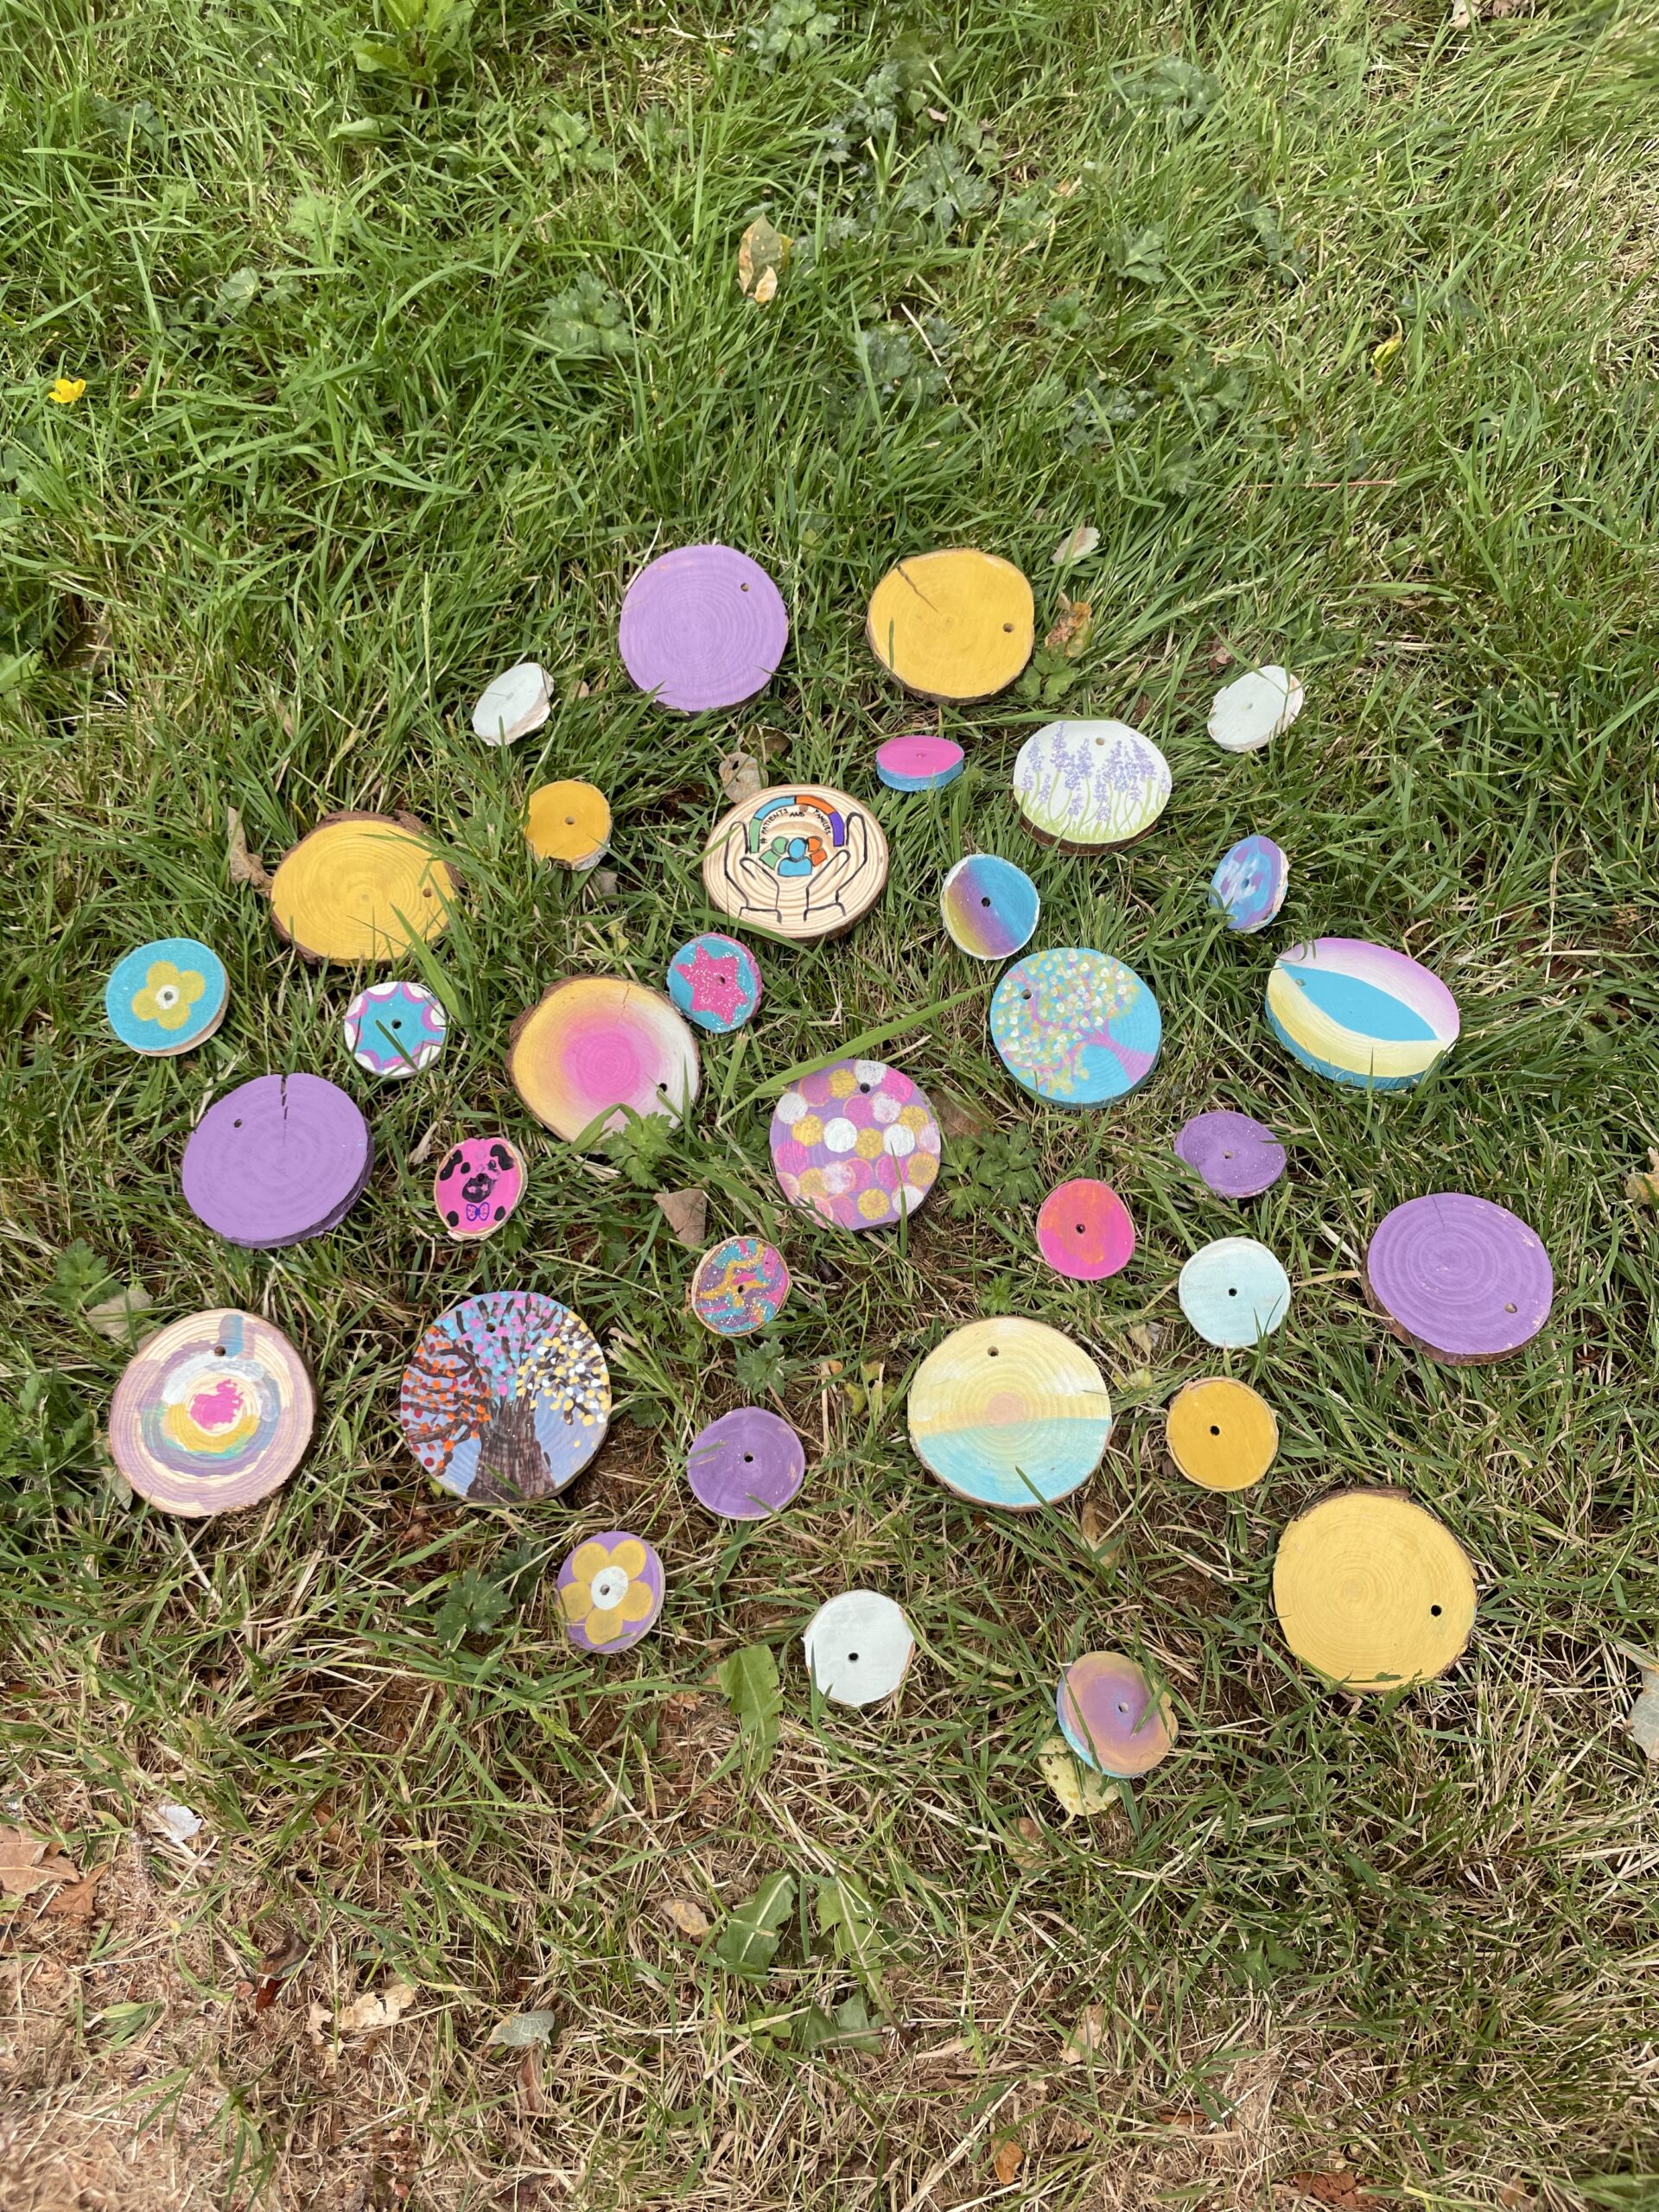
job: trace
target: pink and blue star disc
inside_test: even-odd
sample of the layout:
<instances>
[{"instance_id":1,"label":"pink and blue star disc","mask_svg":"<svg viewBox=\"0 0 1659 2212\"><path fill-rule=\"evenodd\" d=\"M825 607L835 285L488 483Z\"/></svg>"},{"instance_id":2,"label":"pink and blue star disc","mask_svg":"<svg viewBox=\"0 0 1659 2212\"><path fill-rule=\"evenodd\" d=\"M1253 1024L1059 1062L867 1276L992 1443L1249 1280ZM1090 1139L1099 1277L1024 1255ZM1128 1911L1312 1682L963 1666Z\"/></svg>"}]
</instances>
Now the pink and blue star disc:
<instances>
[{"instance_id":1,"label":"pink and blue star disc","mask_svg":"<svg viewBox=\"0 0 1659 2212\"><path fill-rule=\"evenodd\" d=\"M683 944L670 961L667 981L671 1002L687 1020L705 1031L723 1034L738 1029L752 1018L760 1001L763 986L759 964L747 947L723 933L705 933Z\"/></svg>"}]
</instances>

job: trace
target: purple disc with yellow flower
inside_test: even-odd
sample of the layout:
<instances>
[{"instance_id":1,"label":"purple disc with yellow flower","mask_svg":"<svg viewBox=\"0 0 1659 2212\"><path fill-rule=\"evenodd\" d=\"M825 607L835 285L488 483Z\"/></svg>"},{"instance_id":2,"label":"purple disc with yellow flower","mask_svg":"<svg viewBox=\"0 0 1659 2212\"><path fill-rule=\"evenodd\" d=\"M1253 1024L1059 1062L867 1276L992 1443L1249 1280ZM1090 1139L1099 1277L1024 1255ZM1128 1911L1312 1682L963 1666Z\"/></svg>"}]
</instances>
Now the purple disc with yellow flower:
<instances>
[{"instance_id":1,"label":"purple disc with yellow flower","mask_svg":"<svg viewBox=\"0 0 1659 2212\"><path fill-rule=\"evenodd\" d=\"M584 1541L563 1562L556 1579L558 1598L568 1640L580 1651L610 1654L627 1649L645 1636L659 1618L665 1586L661 1560L653 1547L628 1532L609 1531Z\"/></svg>"},{"instance_id":2,"label":"purple disc with yellow flower","mask_svg":"<svg viewBox=\"0 0 1659 2212\"><path fill-rule=\"evenodd\" d=\"M126 954L109 976L105 994L105 1012L111 1030L121 1043L145 1057L173 1057L211 1038L221 1023L228 1004L228 977L223 963L209 947L192 938L154 940Z\"/></svg>"}]
</instances>

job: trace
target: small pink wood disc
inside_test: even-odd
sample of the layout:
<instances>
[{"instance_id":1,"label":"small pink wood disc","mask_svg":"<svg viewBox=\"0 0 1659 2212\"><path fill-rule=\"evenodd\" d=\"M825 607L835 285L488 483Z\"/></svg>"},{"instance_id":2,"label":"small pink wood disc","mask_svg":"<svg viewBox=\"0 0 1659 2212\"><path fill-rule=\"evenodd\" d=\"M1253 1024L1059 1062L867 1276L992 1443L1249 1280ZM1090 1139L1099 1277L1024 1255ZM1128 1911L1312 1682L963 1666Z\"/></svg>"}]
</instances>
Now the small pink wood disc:
<instances>
[{"instance_id":1,"label":"small pink wood disc","mask_svg":"<svg viewBox=\"0 0 1659 2212\"><path fill-rule=\"evenodd\" d=\"M1134 1224L1126 1205L1109 1185L1096 1179L1079 1178L1064 1183L1048 1195L1038 1214L1037 1232L1039 1249L1046 1262L1059 1274L1081 1281L1100 1281L1117 1274L1128 1263L1135 1247Z\"/></svg>"}]
</instances>

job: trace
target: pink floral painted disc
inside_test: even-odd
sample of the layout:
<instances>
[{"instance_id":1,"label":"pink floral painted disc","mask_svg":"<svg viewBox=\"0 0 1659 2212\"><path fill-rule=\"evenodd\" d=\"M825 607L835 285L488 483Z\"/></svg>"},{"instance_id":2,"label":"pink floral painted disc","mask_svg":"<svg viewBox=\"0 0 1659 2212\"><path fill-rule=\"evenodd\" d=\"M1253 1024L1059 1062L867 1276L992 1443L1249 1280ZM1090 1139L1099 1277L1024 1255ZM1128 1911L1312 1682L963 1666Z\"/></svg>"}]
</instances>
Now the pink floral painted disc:
<instances>
[{"instance_id":1,"label":"pink floral painted disc","mask_svg":"<svg viewBox=\"0 0 1659 2212\"><path fill-rule=\"evenodd\" d=\"M941 1142L938 1124L925 1095L907 1074L874 1060L846 1060L808 1076L782 1096L771 1122L770 1144L774 1167L786 1198L844 1228L858 1230L890 1224L919 1206L938 1178Z\"/></svg>"},{"instance_id":2,"label":"pink floral painted disc","mask_svg":"<svg viewBox=\"0 0 1659 2212\"><path fill-rule=\"evenodd\" d=\"M1133 1255L1136 1238L1133 1221L1125 1203L1108 1184L1093 1179L1079 1178L1064 1183L1048 1195L1038 1214L1037 1234L1041 1255L1056 1272L1080 1281L1101 1281L1119 1273Z\"/></svg>"}]
</instances>

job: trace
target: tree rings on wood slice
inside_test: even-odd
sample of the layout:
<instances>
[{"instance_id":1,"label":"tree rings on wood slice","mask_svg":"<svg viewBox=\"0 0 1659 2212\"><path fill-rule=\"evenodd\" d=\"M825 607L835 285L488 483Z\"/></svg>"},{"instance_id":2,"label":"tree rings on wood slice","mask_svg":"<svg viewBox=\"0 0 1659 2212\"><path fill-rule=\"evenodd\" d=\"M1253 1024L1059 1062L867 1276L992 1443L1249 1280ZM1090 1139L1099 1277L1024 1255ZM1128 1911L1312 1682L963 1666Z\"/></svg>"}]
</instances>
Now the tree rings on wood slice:
<instances>
[{"instance_id":1,"label":"tree rings on wood slice","mask_svg":"<svg viewBox=\"0 0 1659 2212\"><path fill-rule=\"evenodd\" d=\"M1007 1315L975 1322L956 1331L925 1359L913 1379L906 1402L911 1441L923 1464L959 1497L982 1504L1028 1511L1066 1496L1089 1478L1103 1454L1113 1425L1107 1384L1092 1359L1078 1345L1046 1324Z\"/></svg>"},{"instance_id":2,"label":"tree rings on wood slice","mask_svg":"<svg viewBox=\"0 0 1659 2212\"><path fill-rule=\"evenodd\" d=\"M1531 1342L1548 1320L1553 1300L1553 1271L1548 1253L1532 1229L1509 1210L1477 1196L1445 1192L1418 1197L1396 1207L1385 1217L1370 1240L1365 1263L1370 1296L1401 1337L1442 1362L1453 1364L1490 1363Z\"/></svg>"},{"instance_id":3,"label":"tree rings on wood slice","mask_svg":"<svg viewBox=\"0 0 1659 2212\"><path fill-rule=\"evenodd\" d=\"M1213 1241L1192 1255L1181 1269L1178 1285L1179 1301L1190 1325L1206 1342L1221 1348L1249 1347L1278 1329L1288 1311L1291 1287L1282 1265L1267 1247L1251 1237L1230 1237Z\"/></svg>"},{"instance_id":4,"label":"tree rings on wood slice","mask_svg":"<svg viewBox=\"0 0 1659 2212\"><path fill-rule=\"evenodd\" d=\"M210 1106L185 1145L181 1176L186 1201L203 1224L229 1242L250 1249L274 1249L296 1243L334 1226L359 1196L368 1179L374 1154L370 1129L357 1105L346 1092L322 1077L302 1073L259 1077L238 1086Z\"/></svg>"},{"instance_id":5,"label":"tree rings on wood slice","mask_svg":"<svg viewBox=\"0 0 1659 2212\"><path fill-rule=\"evenodd\" d=\"M1257 1196L1274 1184L1286 1169L1286 1151L1271 1129L1249 1116L1228 1110L1214 1110L1188 1119L1176 1136L1173 1147L1179 1158L1194 1168L1209 1189L1218 1195L1236 1199Z\"/></svg>"},{"instance_id":6,"label":"tree rings on wood slice","mask_svg":"<svg viewBox=\"0 0 1659 2212\"><path fill-rule=\"evenodd\" d=\"M780 1250L757 1236L746 1234L731 1236L703 1255L694 1271L690 1287L690 1306L696 1319L718 1336L734 1338L758 1332L775 1319L787 1299L791 1285L790 1271Z\"/></svg>"},{"instance_id":7,"label":"tree rings on wood slice","mask_svg":"<svg viewBox=\"0 0 1659 2212\"><path fill-rule=\"evenodd\" d=\"M228 1005L228 977L222 961L210 948L193 938L170 938L150 942L126 954L111 972L105 985L105 1003L109 1026L120 1043L144 1057L174 1057L208 1039L219 1028Z\"/></svg>"},{"instance_id":8,"label":"tree rings on wood slice","mask_svg":"<svg viewBox=\"0 0 1659 2212\"><path fill-rule=\"evenodd\" d=\"M946 931L959 949L974 957L999 962L1022 950L1034 932L1040 911L1039 895L1031 879L1014 864L995 855L975 854L958 861L947 873L941 889L941 908Z\"/></svg>"},{"instance_id":9,"label":"tree rings on wood slice","mask_svg":"<svg viewBox=\"0 0 1659 2212\"><path fill-rule=\"evenodd\" d=\"M888 1597L864 1588L843 1592L823 1604L810 1620L802 1638L808 1670L818 1691L831 1702L863 1708L890 1698L903 1682L915 1653L914 1637L902 1609Z\"/></svg>"},{"instance_id":10,"label":"tree rings on wood slice","mask_svg":"<svg viewBox=\"0 0 1659 2212\"><path fill-rule=\"evenodd\" d=\"M452 871L436 856L423 828L413 817L347 812L327 818L289 852L278 867L270 888L271 916L279 932L308 958L347 962L380 962L400 956L411 944L434 941L446 928L455 887Z\"/></svg>"},{"instance_id":11,"label":"tree rings on wood slice","mask_svg":"<svg viewBox=\"0 0 1659 2212\"><path fill-rule=\"evenodd\" d=\"M1271 1408L1257 1392L1243 1382L1225 1377L1211 1377L1185 1385L1171 1402L1166 1416L1166 1443L1170 1459L1179 1473L1202 1489L1232 1492L1251 1487L1263 1478L1275 1458L1279 1442L1278 1423Z\"/></svg>"},{"instance_id":12,"label":"tree rings on wood slice","mask_svg":"<svg viewBox=\"0 0 1659 2212\"><path fill-rule=\"evenodd\" d=\"M1219 747L1234 754L1258 750L1294 723L1302 709L1305 694L1300 682L1279 665L1270 664L1246 673L1216 692L1208 721L1208 733Z\"/></svg>"},{"instance_id":13,"label":"tree rings on wood slice","mask_svg":"<svg viewBox=\"0 0 1659 2212\"><path fill-rule=\"evenodd\" d=\"M965 764L963 748L953 741L927 733L893 737L879 747L875 759L877 776L883 785L896 791L910 793L936 790L949 785L962 774Z\"/></svg>"},{"instance_id":14,"label":"tree rings on wood slice","mask_svg":"<svg viewBox=\"0 0 1659 2212\"><path fill-rule=\"evenodd\" d=\"M343 1021L346 1046L357 1065L383 1079L403 1079L430 1065L440 1055L446 1039L448 1015L436 995L418 983L399 981L368 986L352 1001Z\"/></svg>"},{"instance_id":15,"label":"tree rings on wood slice","mask_svg":"<svg viewBox=\"0 0 1659 2212\"><path fill-rule=\"evenodd\" d=\"M786 1198L846 1230L865 1230L890 1224L919 1207L938 1179L941 1147L939 1126L925 1091L905 1072L874 1060L846 1060L809 1075L784 1093L774 1111L768 1135L773 1166Z\"/></svg>"},{"instance_id":16,"label":"tree rings on wood slice","mask_svg":"<svg viewBox=\"0 0 1659 2212\"><path fill-rule=\"evenodd\" d=\"M1402 952L1357 940L1324 938L1286 950L1274 963L1267 986L1266 1014L1273 1033L1300 1063L1343 1084L1380 1090L1405 1089L1418 1082L1434 1067L1459 1037L1459 1016L1452 994L1435 975Z\"/></svg>"},{"instance_id":17,"label":"tree rings on wood slice","mask_svg":"<svg viewBox=\"0 0 1659 2212\"><path fill-rule=\"evenodd\" d=\"M1057 1186L1044 1201L1037 1217L1037 1238L1043 1259L1059 1274L1079 1281L1105 1280L1122 1270L1134 1253L1136 1238L1133 1221L1125 1203L1108 1184L1093 1179L1077 1178Z\"/></svg>"},{"instance_id":18,"label":"tree rings on wood slice","mask_svg":"<svg viewBox=\"0 0 1659 2212\"><path fill-rule=\"evenodd\" d=\"M512 1027L507 1071L526 1108L545 1126L572 1143L593 1131L593 1142L626 1125L626 1109L640 1116L658 1115L678 1121L697 1097L700 1065L694 1034L669 1001L658 993L618 977L582 977L555 985Z\"/></svg>"},{"instance_id":19,"label":"tree rings on wood slice","mask_svg":"<svg viewBox=\"0 0 1659 2212\"><path fill-rule=\"evenodd\" d=\"M1161 1016L1152 992L1133 969L1110 956L1087 948L1054 949L1023 958L1005 972L990 1002L989 1020L993 1044L1009 1072L1023 1088L1049 1103L1082 1107L1107 1103L1132 1091L1151 1074L1161 1040Z\"/></svg>"},{"instance_id":20,"label":"tree rings on wood slice","mask_svg":"<svg viewBox=\"0 0 1659 2212\"><path fill-rule=\"evenodd\" d=\"M563 1562L556 1578L558 1601L568 1639L575 1649L590 1654L615 1654L631 1648L648 1633L660 1616L664 1597L664 1578L661 1559L652 1546L626 1531L608 1531L582 1541Z\"/></svg>"},{"instance_id":21,"label":"tree rings on wood slice","mask_svg":"<svg viewBox=\"0 0 1659 2212\"><path fill-rule=\"evenodd\" d=\"M877 901L886 884L889 863L887 840L876 817L858 803L829 786L765 790L743 802L719 822L705 849L701 870L709 903L741 924L748 921L794 942L812 942L848 930Z\"/></svg>"},{"instance_id":22,"label":"tree rings on wood slice","mask_svg":"<svg viewBox=\"0 0 1659 2212\"><path fill-rule=\"evenodd\" d=\"M1280 1540L1274 1570L1272 1602L1292 1655L1327 1681L1349 1691L1388 1692L1440 1675L1462 1655L1471 1632L1476 1611L1475 1580L1465 1553L1443 1523L1398 1490L1370 1487L1329 1497L1289 1523Z\"/></svg>"},{"instance_id":23,"label":"tree rings on wood slice","mask_svg":"<svg viewBox=\"0 0 1659 2212\"><path fill-rule=\"evenodd\" d=\"M670 961L667 979L670 998L679 1012L699 1029L715 1033L728 1033L744 1026L756 1013L763 994L762 973L753 954L737 940L725 934L709 931L682 945Z\"/></svg>"},{"instance_id":24,"label":"tree rings on wood slice","mask_svg":"<svg viewBox=\"0 0 1659 2212\"><path fill-rule=\"evenodd\" d=\"M1033 833L1040 839L1075 851L1095 851L1128 842L1146 833L1161 815L1170 796L1172 779L1166 757L1153 741L1121 721L1055 721L1027 738L1016 758L1014 777L1014 797Z\"/></svg>"},{"instance_id":25,"label":"tree rings on wood slice","mask_svg":"<svg viewBox=\"0 0 1659 2212\"><path fill-rule=\"evenodd\" d=\"M610 1381L604 1356L587 1324L556 1300L537 1292L485 1293L452 1306L423 1335L403 1377L398 1416L406 1443L424 1468L448 1490L474 1503L496 1503L539 1499L561 1491L588 1465L605 1439L611 1409Z\"/></svg>"},{"instance_id":26,"label":"tree rings on wood slice","mask_svg":"<svg viewBox=\"0 0 1659 2212\"><path fill-rule=\"evenodd\" d=\"M993 696L1015 680L1030 658L1034 641L1034 607L1031 587L1022 572L1003 558L970 549L946 549L902 560L883 577L870 598L866 633L877 661L907 688L939 702L970 702Z\"/></svg>"},{"instance_id":27,"label":"tree rings on wood slice","mask_svg":"<svg viewBox=\"0 0 1659 2212\"><path fill-rule=\"evenodd\" d=\"M524 1192L528 1179L525 1162L516 1147L502 1135L463 1140L446 1152L434 1180L434 1205L449 1236L458 1241L479 1241L491 1235L512 1216Z\"/></svg>"},{"instance_id":28,"label":"tree rings on wood slice","mask_svg":"<svg viewBox=\"0 0 1659 2212\"><path fill-rule=\"evenodd\" d=\"M594 867L609 846L613 816L606 796L590 783L568 779L540 786L529 795L524 836L537 857L582 874Z\"/></svg>"},{"instance_id":29,"label":"tree rings on wood slice","mask_svg":"<svg viewBox=\"0 0 1659 2212\"><path fill-rule=\"evenodd\" d=\"M781 661L790 632L784 601L771 577L748 556L720 544L699 544L667 552L648 564L632 582L623 600L619 628L620 652L632 682L662 705L690 713L734 707L763 690Z\"/></svg>"},{"instance_id":30,"label":"tree rings on wood slice","mask_svg":"<svg viewBox=\"0 0 1659 2212\"><path fill-rule=\"evenodd\" d=\"M543 726L550 712L550 688L545 670L531 660L513 666L492 681L479 698L473 711L472 726L476 736L492 747L509 744Z\"/></svg>"},{"instance_id":31,"label":"tree rings on wood slice","mask_svg":"<svg viewBox=\"0 0 1659 2212\"><path fill-rule=\"evenodd\" d=\"M176 1321L147 1340L128 1366L116 1389L109 1421L109 1446L115 1464L136 1492L168 1511L198 1517L246 1506L272 1493L294 1472L309 1445L315 1416L315 1393L301 1356L279 1329L252 1314L221 1308Z\"/></svg>"},{"instance_id":32,"label":"tree rings on wood slice","mask_svg":"<svg viewBox=\"0 0 1659 2212\"><path fill-rule=\"evenodd\" d=\"M799 1492L805 1477L805 1453L800 1437L788 1422L767 1409L741 1407L705 1427L693 1441L688 1460L688 1478L696 1497L709 1511L725 1518L747 1522L763 1519L787 1506Z\"/></svg>"},{"instance_id":33,"label":"tree rings on wood slice","mask_svg":"<svg viewBox=\"0 0 1659 2212\"><path fill-rule=\"evenodd\" d=\"M1287 888L1288 862L1278 843L1262 836L1250 836L1232 846L1218 865L1210 884L1210 906L1224 913L1230 932L1251 934L1271 924L1281 909Z\"/></svg>"},{"instance_id":34,"label":"tree rings on wood slice","mask_svg":"<svg viewBox=\"0 0 1659 2212\"><path fill-rule=\"evenodd\" d=\"M1152 1770L1169 1754L1178 1733L1175 1716L1168 1698L1155 1694L1143 1669L1122 1654L1086 1653L1065 1669L1056 1691L1056 1712L1063 1736L1078 1759L1096 1771L1120 1779L1136 1778Z\"/></svg>"}]
</instances>

